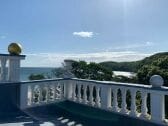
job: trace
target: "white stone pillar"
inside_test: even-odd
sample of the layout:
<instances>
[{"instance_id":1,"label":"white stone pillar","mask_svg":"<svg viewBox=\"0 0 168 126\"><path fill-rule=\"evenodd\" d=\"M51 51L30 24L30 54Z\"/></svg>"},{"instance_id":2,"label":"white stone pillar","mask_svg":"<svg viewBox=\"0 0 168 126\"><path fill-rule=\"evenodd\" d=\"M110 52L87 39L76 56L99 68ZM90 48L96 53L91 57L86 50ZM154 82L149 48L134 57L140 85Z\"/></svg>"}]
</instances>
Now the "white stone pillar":
<instances>
[{"instance_id":1,"label":"white stone pillar","mask_svg":"<svg viewBox=\"0 0 168 126\"><path fill-rule=\"evenodd\" d=\"M100 95L101 99L101 107L104 109L109 109L111 106L111 88L107 86L103 86L102 84L101 89L101 97Z\"/></svg>"},{"instance_id":2,"label":"white stone pillar","mask_svg":"<svg viewBox=\"0 0 168 126\"><path fill-rule=\"evenodd\" d=\"M150 95L151 97L150 101L151 99L150 103L151 101L151 120L154 120L152 121L161 123L164 121L165 117L165 98L164 93L163 95L161 91L160 93L158 89L157 91L153 91ZM160 89L161 87L164 83L164 81L162 77L158 75L153 75L150 79L150 83L152 86L152 88Z\"/></svg>"},{"instance_id":3,"label":"white stone pillar","mask_svg":"<svg viewBox=\"0 0 168 126\"><path fill-rule=\"evenodd\" d=\"M6 65L7 59L4 57L3 57L0 59L1 63L1 69L0 80L1 82L5 82L6 80Z\"/></svg>"},{"instance_id":4,"label":"white stone pillar","mask_svg":"<svg viewBox=\"0 0 168 126\"><path fill-rule=\"evenodd\" d=\"M66 78L74 78L75 76L72 72L72 64L75 62L72 60L67 59L65 60L64 61L63 66L65 70L63 77Z\"/></svg>"},{"instance_id":5,"label":"white stone pillar","mask_svg":"<svg viewBox=\"0 0 168 126\"><path fill-rule=\"evenodd\" d=\"M20 86L20 109L23 109L27 107L28 105L31 106L33 102L34 97L33 96L33 92L34 94L33 90L34 91L31 86L28 85L28 84L24 84ZM30 96L28 96L28 95L29 92L29 95L32 95ZM31 91L31 94L30 92L27 91ZM30 88L32 89L29 89Z\"/></svg>"},{"instance_id":6,"label":"white stone pillar","mask_svg":"<svg viewBox=\"0 0 168 126\"><path fill-rule=\"evenodd\" d=\"M9 60L8 73L8 81L11 82L19 82L20 80L20 60L25 59L25 56L9 56Z\"/></svg>"}]
</instances>

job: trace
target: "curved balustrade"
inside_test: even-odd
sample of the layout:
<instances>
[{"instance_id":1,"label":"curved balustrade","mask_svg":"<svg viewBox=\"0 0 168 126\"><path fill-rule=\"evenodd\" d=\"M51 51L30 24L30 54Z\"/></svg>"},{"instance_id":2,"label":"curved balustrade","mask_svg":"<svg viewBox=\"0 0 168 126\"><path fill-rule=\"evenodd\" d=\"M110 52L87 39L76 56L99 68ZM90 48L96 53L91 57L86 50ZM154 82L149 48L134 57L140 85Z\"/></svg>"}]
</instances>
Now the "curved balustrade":
<instances>
[{"instance_id":1,"label":"curved balustrade","mask_svg":"<svg viewBox=\"0 0 168 126\"><path fill-rule=\"evenodd\" d=\"M165 116L165 106L164 108L165 102L165 95L168 95L168 88L166 87L155 88L150 85L130 84L126 83L122 83L102 81L98 81L78 79L58 79L54 80L48 80L32 82L28 82L21 84L21 108L34 107L32 106L48 104L60 101L61 100L68 100L74 102L109 111L132 117L141 119L154 122L161 124L165 124L166 121ZM25 96L25 92L27 92L26 94Z\"/></svg>"}]
</instances>

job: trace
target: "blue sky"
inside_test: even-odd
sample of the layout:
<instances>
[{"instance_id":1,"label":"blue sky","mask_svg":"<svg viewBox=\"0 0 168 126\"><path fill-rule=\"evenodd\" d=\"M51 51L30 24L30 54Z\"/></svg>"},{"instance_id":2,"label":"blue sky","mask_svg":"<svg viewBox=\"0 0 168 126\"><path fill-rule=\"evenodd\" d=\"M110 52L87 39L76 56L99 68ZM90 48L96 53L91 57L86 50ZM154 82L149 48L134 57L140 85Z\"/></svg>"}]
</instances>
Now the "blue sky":
<instances>
[{"instance_id":1,"label":"blue sky","mask_svg":"<svg viewBox=\"0 0 168 126\"><path fill-rule=\"evenodd\" d=\"M68 58L99 62L108 60L121 61L129 61L141 59L146 56L162 51L167 51L168 43L168 12L168 0L23 0L0 0L0 53L7 53L7 47L10 42L19 42L23 47L23 54L27 54L27 59L23 62L22 66L59 66L63 59Z\"/></svg>"}]
</instances>

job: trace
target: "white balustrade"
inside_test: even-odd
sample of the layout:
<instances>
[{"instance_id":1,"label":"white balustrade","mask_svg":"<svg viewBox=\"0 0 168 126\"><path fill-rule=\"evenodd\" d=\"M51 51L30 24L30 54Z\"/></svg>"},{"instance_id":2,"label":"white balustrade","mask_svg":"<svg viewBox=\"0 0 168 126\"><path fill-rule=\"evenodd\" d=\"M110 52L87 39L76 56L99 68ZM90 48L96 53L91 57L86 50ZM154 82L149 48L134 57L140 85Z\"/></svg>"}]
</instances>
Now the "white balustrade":
<instances>
[{"instance_id":1,"label":"white balustrade","mask_svg":"<svg viewBox=\"0 0 168 126\"><path fill-rule=\"evenodd\" d=\"M22 109L39 105L43 105L64 100L68 100L74 102L102 109L112 112L119 113L128 116L148 121L154 122L160 124L165 124L165 109L164 107L165 103L164 99L166 94L168 96L168 87L158 87L156 82L154 87L148 85L132 84L128 84L113 82L93 81L78 79L65 79L51 80L37 81L28 83L28 82L21 85L21 107ZM148 94L150 94L150 104L151 114L148 113L147 100ZM130 98L131 104L132 105L128 106L127 102L127 96L130 92ZM137 98L136 95L140 97L141 102L137 107L136 102ZM137 108L141 109L138 114ZM118 104L121 104L121 108L119 108ZM126 108L130 106L130 111ZM118 101L118 97L122 101ZM121 94L117 92L120 90ZM138 95L137 92L141 92ZM24 92L28 92L27 94Z\"/></svg>"}]
</instances>

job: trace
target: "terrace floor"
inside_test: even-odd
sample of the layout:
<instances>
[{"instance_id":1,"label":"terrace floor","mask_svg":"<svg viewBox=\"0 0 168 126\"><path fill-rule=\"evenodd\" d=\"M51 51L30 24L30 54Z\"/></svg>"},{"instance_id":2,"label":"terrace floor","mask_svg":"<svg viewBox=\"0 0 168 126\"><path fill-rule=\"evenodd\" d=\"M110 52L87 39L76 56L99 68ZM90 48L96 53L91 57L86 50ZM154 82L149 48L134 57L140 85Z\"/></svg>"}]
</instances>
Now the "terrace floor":
<instances>
[{"instance_id":1,"label":"terrace floor","mask_svg":"<svg viewBox=\"0 0 168 126\"><path fill-rule=\"evenodd\" d=\"M7 116L0 117L0 126L95 126L93 125L100 126L161 126L154 124L145 122L145 121L135 119L108 112L90 107L67 101L65 102L59 103L45 106L37 107L25 110L24 112L20 111L17 111L19 112L13 114L11 113Z\"/></svg>"}]
</instances>

